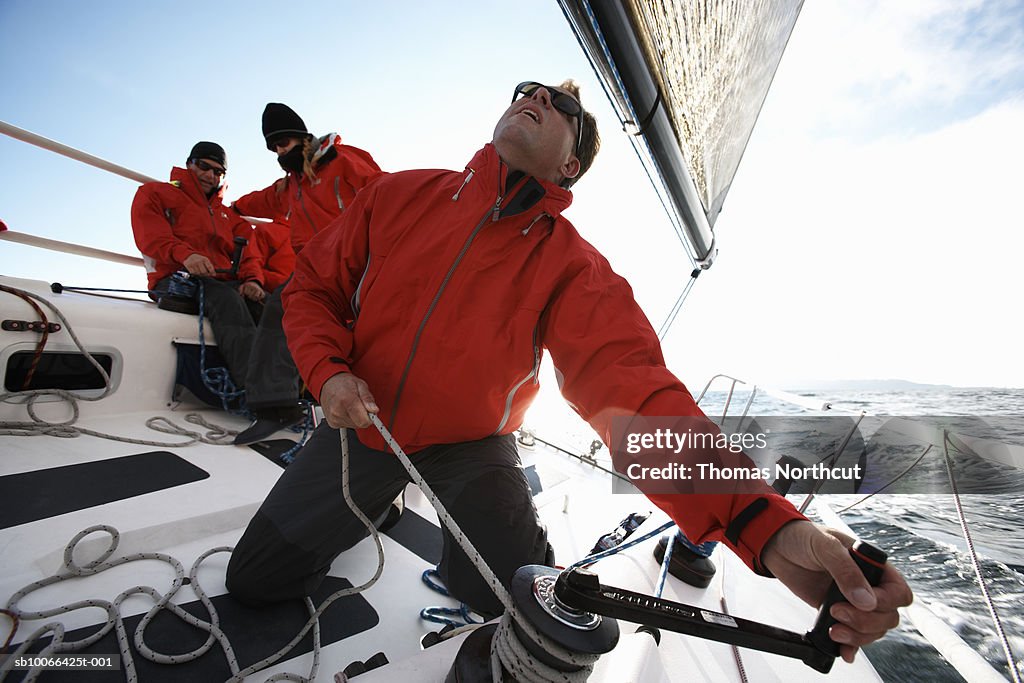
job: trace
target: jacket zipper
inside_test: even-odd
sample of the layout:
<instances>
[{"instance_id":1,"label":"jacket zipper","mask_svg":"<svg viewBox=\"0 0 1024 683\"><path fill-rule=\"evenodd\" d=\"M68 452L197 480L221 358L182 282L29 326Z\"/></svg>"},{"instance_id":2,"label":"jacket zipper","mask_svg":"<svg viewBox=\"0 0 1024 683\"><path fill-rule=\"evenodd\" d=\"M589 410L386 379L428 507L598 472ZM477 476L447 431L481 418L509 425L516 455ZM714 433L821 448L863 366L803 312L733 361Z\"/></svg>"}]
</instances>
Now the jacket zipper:
<instances>
[{"instance_id":1,"label":"jacket zipper","mask_svg":"<svg viewBox=\"0 0 1024 683\"><path fill-rule=\"evenodd\" d=\"M393 429L394 423L397 416L400 401L412 362L416 353L421 335L441 296L457 267L464 257L475 238L482 228L489 222L489 218L496 220L493 216L500 212L500 204L504 197L499 195L492 209L485 214L471 233L465 242L434 296L416 332L407 362L401 376L393 405L391 418L388 425L389 429Z\"/></svg>"},{"instance_id":2,"label":"jacket zipper","mask_svg":"<svg viewBox=\"0 0 1024 683\"><path fill-rule=\"evenodd\" d=\"M367 262L356 289L350 301L350 305L354 315L358 317L361 305L361 290L367 275L369 271L372 260L372 254L368 255Z\"/></svg>"},{"instance_id":3,"label":"jacket zipper","mask_svg":"<svg viewBox=\"0 0 1024 683\"><path fill-rule=\"evenodd\" d=\"M521 232L522 236L527 236L529 232L536 223L540 220L546 216L551 217L545 212L540 213L542 214L537 215L529 225L523 230Z\"/></svg>"},{"instance_id":4,"label":"jacket zipper","mask_svg":"<svg viewBox=\"0 0 1024 683\"><path fill-rule=\"evenodd\" d=\"M301 208L309 224L313 234L317 234L317 229L304 203L301 186L301 181L297 179L297 197Z\"/></svg>"},{"instance_id":5,"label":"jacket zipper","mask_svg":"<svg viewBox=\"0 0 1024 683\"><path fill-rule=\"evenodd\" d=\"M474 169L470 168L467 170L469 171L463 182L460 186L457 191L452 197L452 201L458 201L462 190L465 188L472 179L475 174Z\"/></svg>"},{"instance_id":6,"label":"jacket zipper","mask_svg":"<svg viewBox=\"0 0 1024 683\"><path fill-rule=\"evenodd\" d=\"M505 426L510 416L512 402L519 389L530 380L533 379L535 384L541 359L540 354L540 349L537 343L538 330L536 326L533 333L533 342L534 360L530 373L512 387L506 398L505 406L502 418L498 426L491 436L498 435Z\"/></svg>"},{"instance_id":7,"label":"jacket zipper","mask_svg":"<svg viewBox=\"0 0 1024 683\"><path fill-rule=\"evenodd\" d=\"M207 210L210 218L212 231L211 235L208 239L207 246L211 253L216 253L214 246L214 241L217 236L217 228L212 207L210 203L210 197L206 197L197 179L193 175L193 179L196 187L204 197Z\"/></svg>"},{"instance_id":8,"label":"jacket zipper","mask_svg":"<svg viewBox=\"0 0 1024 683\"><path fill-rule=\"evenodd\" d=\"M334 182L334 189L338 205L339 210L344 212L344 206L340 192L340 176L336 176Z\"/></svg>"}]
</instances>

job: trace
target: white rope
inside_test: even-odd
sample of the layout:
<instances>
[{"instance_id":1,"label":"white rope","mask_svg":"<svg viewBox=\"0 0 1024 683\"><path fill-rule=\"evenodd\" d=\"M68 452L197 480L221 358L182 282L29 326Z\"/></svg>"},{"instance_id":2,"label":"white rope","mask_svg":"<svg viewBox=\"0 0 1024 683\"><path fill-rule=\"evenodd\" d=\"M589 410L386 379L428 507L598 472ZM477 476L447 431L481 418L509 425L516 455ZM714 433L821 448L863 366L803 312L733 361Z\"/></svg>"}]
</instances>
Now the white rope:
<instances>
[{"instance_id":1,"label":"white rope","mask_svg":"<svg viewBox=\"0 0 1024 683\"><path fill-rule=\"evenodd\" d=\"M184 429L162 417L155 417L145 422L147 426L157 431L184 436L189 440L182 442L165 442L124 437L75 426L80 414L78 401L98 401L109 396L112 390L109 374L85 348L67 319L59 309L47 299L29 291L5 286L11 292L31 298L49 308L60 320L77 348L102 377L104 384L103 392L94 396L81 396L62 389L43 389L0 393L0 402L10 402L16 399L22 400L31 421L0 421L0 435L27 436L45 435L62 438L73 438L86 435L127 443L165 448L183 447L199 442L217 445L226 445L225 440L236 433L207 422L197 412L186 415L186 421L206 427L209 431L205 434ZM48 422L35 413L35 402L43 396L55 396L69 404L73 415L63 422ZM166 424L162 428L156 424Z\"/></svg>"},{"instance_id":2,"label":"white rope","mask_svg":"<svg viewBox=\"0 0 1024 683\"><path fill-rule=\"evenodd\" d=\"M720 566L720 579L719 588L720 604L722 613L727 615L730 614L726 597L725 588L727 562L722 562ZM730 644L731 649L737 669L741 683L748 683L748 678L743 660L739 648L734 644Z\"/></svg>"},{"instance_id":3,"label":"white rope","mask_svg":"<svg viewBox=\"0 0 1024 683\"><path fill-rule=\"evenodd\" d=\"M598 657L570 651L539 632L516 608L508 591L497 578L468 538L448 512L384 425L376 415L370 413L369 418L401 463L414 483L420 488L437 513L439 520L446 527L505 608L505 616L501 620L513 619L527 637L548 653L560 660L580 669L581 678L571 677L577 675L556 671L554 678L538 678L530 680L574 683L588 677ZM509 654L515 647L503 641L516 639L510 628L503 629L499 623L500 639L497 632L492 642L492 661L496 657L510 670L520 667L520 662ZM491 667L496 682L501 680L500 667ZM541 664L530 657L531 663ZM538 675L544 675L537 666Z\"/></svg>"},{"instance_id":4,"label":"white rope","mask_svg":"<svg viewBox=\"0 0 1024 683\"><path fill-rule=\"evenodd\" d=\"M304 600L311 617L290 642L273 654L241 670L229 640L220 627L218 613L200 586L197 574L200 564L213 554L232 551L232 547L219 547L208 550L197 558L189 573L190 584L209 615L209 621L203 621L170 602L184 583L184 570L180 562L171 556L158 553L138 553L108 561L119 544L119 533L115 528L104 525L90 527L78 533L65 547L63 564L56 574L26 586L12 595L5 608L19 621L42 619L89 607L105 609L108 620L96 633L80 641L64 642L64 625L57 622L48 623L30 635L0 667L0 681L4 681L17 655L21 655L43 636L52 633L54 638L39 654L44 656L56 653L78 651L92 645L113 629L116 633L127 682L134 683L138 680L134 659L120 612L121 603L129 596L143 594L150 596L155 603L134 630L134 644L140 655L153 662L163 664L180 664L196 660L216 645L220 645L232 673L229 683L240 683L244 678L274 665L292 651L311 629L313 633L313 662L308 677L288 672L276 674L266 679L266 683L285 680L300 683L309 683L316 678L319 666L321 645L319 618L335 600L364 591L376 583L384 569L384 554L378 531L352 500L349 488L349 452L345 429L341 430L342 470L342 493L353 512L370 531L378 550L378 566L373 576L362 585L339 590L330 596L316 609L308 597ZM18 609L18 603L26 596L41 588L67 580L95 575L113 567L140 560L160 560L172 565L176 577L169 591L164 594L149 586L136 586L123 591L113 600L87 599L45 610L30 612ZM192 626L208 632L209 636L204 644L189 652L171 655L154 651L145 642L145 630L161 610L167 610ZM82 566L77 565L73 558L75 547L85 537L101 530L111 536L110 546L96 559ZM43 669L31 669L25 678L27 682L34 681Z\"/></svg>"},{"instance_id":5,"label":"white rope","mask_svg":"<svg viewBox=\"0 0 1024 683\"><path fill-rule=\"evenodd\" d=\"M560 671L538 660L530 653L514 631L513 618L507 610L502 616L493 637L491 656L492 682L498 683L502 681L502 669L507 670L514 680L523 683L586 683L599 656L580 653L571 653L580 661L586 661L585 665L577 671L571 672ZM548 652L564 662L564 653L569 651L559 648L561 652Z\"/></svg>"},{"instance_id":6,"label":"white rope","mask_svg":"<svg viewBox=\"0 0 1024 683\"><path fill-rule=\"evenodd\" d=\"M64 563L55 575L30 584L12 595L5 608L18 620L42 619L89 607L105 609L108 621L92 636L79 641L64 642L64 626L56 622L47 623L21 643L13 655L22 654L44 635L52 632L52 641L42 650L41 655L80 650L96 642L112 629L116 631L127 680L135 683L137 676L130 646L120 613L120 606L127 597L142 593L150 596L155 603L136 628L134 638L136 648L142 656L154 662L173 664L196 660L218 643L223 651L233 674L228 683L240 683L243 679L276 663L291 651L312 628L314 637L313 666L308 678L290 673L275 674L266 683L283 680L307 683L316 676L320 652L319 616L337 599L362 592L375 584L383 572L384 554L378 531L352 500L349 488L349 452L346 429L340 431L342 457L342 491L346 502L374 539L378 554L378 566L373 576L362 585L340 590L330 596L316 609L307 597L306 604L311 616L296 636L277 652L240 671L231 644L220 628L216 610L201 588L196 575L200 564L212 554L231 551L230 546L210 549L197 558L190 572L190 584L210 615L209 622L195 617L170 601L183 584L184 572L181 563L171 556L158 553L138 553L108 561L119 543L119 531L109 526L93 526L78 533L65 548ZM410 476L434 507L440 519L505 607L505 614L492 642L492 658L524 681L576 683L587 679L598 657L569 651L537 631L517 610L508 591L496 577L379 419L371 414L371 419ZM94 575L116 566L138 560L162 560L175 568L176 577L169 592L162 594L153 587L137 586L125 590L111 601L90 599L35 612L23 612L16 607L21 599L39 589L65 580ZM168 610L187 623L208 633L206 642L191 652L173 655L158 653L147 646L144 637L145 629L160 610ZM97 559L81 567L73 561L74 547L85 537L97 531L103 531L111 535L111 546ZM557 671L535 660L519 642L511 626L513 618L530 639L554 657L579 669L572 673ZM69 426L79 415L74 397L62 390L51 390L70 401L74 410L74 418L63 423L45 423L34 415L31 406L34 396L26 403L34 420L36 433L53 434L54 428L66 428L80 434L100 434ZM84 349L60 312L45 300L29 293L56 312L78 346L105 379L107 386L101 395L88 400L98 400L110 393L109 378L104 370ZM197 416L192 422L216 429L221 433L196 439L224 439L228 432L204 422ZM15 658L10 656L0 670L0 681L4 680ZM194 435L191 431L171 432L152 419L148 424L159 431ZM32 669L25 678L29 683L37 678L42 669ZM494 666L495 681L501 681L501 666ZM5 400L14 394L3 394L0 400ZM133 443L158 443L128 440Z\"/></svg>"}]
</instances>

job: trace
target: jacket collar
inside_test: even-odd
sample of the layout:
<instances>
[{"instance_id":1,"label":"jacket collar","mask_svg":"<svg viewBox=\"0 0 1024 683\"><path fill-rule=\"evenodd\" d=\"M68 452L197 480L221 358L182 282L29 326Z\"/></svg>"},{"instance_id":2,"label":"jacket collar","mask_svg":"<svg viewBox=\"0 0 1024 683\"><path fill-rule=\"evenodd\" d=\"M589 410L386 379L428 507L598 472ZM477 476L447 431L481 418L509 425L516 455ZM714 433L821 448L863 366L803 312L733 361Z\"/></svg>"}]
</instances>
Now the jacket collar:
<instances>
[{"instance_id":1,"label":"jacket collar","mask_svg":"<svg viewBox=\"0 0 1024 683\"><path fill-rule=\"evenodd\" d=\"M173 167L170 174L170 181L175 184L181 189L195 202L212 206L221 204L225 187L223 184L213 196L208 199L203 192L194 174L187 168Z\"/></svg>"},{"instance_id":2,"label":"jacket collar","mask_svg":"<svg viewBox=\"0 0 1024 683\"><path fill-rule=\"evenodd\" d=\"M466 167L467 173L472 172L472 177L465 182L474 186L474 190L488 196L492 202L498 197L502 197L501 206L501 218L528 212L532 214L546 213L553 217L557 217L572 203L572 193L547 180L519 174L513 174L511 186L506 188L509 180L509 167L500 158L493 144L488 143L474 155Z\"/></svg>"}]
</instances>

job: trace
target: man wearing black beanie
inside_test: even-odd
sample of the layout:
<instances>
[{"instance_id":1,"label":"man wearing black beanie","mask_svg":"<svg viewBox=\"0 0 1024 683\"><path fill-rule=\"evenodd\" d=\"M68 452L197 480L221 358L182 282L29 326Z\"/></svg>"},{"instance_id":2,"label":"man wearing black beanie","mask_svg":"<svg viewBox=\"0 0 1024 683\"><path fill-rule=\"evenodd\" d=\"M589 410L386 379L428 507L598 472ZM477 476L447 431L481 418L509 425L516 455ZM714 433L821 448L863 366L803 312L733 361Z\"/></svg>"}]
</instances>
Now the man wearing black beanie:
<instances>
[{"instance_id":1,"label":"man wearing black beanie","mask_svg":"<svg viewBox=\"0 0 1024 683\"><path fill-rule=\"evenodd\" d=\"M297 254L309 239L342 213L358 191L383 173L370 154L359 148L343 144L338 134L331 133L318 138L310 133L303 119L287 105L273 102L267 104L262 115L262 133L267 149L276 153L279 164L287 175L264 189L240 197L232 207L242 215L274 219L284 219L291 229L293 248Z\"/></svg>"},{"instance_id":2,"label":"man wearing black beanie","mask_svg":"<svg viewBox=\"0 0 1024 683\"><path fill-rule=\"evenodd\" d=\"M222 182L227 170L225 150L218 143L202 141L195 144L188 155L185 168L172 168L169 183L155 182L143 184L137 192L132 207L132 225L136 243L144 257L152 296L157 299L169 289L172 277L181 270L203 283L206 314L209 318L220 350L236 385L247 388L247 398L258 402L267 398L259 378L261 366L281 364L281 355L291 362L282 334L279 343L266 345L257 353L255 340L264 336L254 320L259 317L266 294L263 288L263 274L258 250L253 247L244 249L236 272L232 263L236 237L253 240L252 225L222 204Z\"/></svg>"},{"instance_id":3,"label":"man wearing black beanie","mask_svg":"<svg viewBox=\"0 0 1024 683\"><path fill-rule=\"evenodd\" d=\"M383 173L370 154L358 148L342 144L340 136L333 133L317 138L310 134L303 119L286 104L267 103L262 116L262 132L267 149L277 154L279 164L287 175L265 189L250 193L237 200L232 208L241 215L270 219L288 226L293 250L297 254L311 237L339 216L359 191ZM249 402L258 419L251 426L236 437L235 443L241 445L264 439L288 424L294 416L291 410L280 410L281 401L292 404L298 399L301 381L294 364L289 357L267 367L260 381L268 387L267 397L273 397L276 403ZM279 288L267 297L261 325L263 334L257 342L257 349L264 345L272 348L286 343L280 321L283 314Z\"/></svg>"}]
</instances>

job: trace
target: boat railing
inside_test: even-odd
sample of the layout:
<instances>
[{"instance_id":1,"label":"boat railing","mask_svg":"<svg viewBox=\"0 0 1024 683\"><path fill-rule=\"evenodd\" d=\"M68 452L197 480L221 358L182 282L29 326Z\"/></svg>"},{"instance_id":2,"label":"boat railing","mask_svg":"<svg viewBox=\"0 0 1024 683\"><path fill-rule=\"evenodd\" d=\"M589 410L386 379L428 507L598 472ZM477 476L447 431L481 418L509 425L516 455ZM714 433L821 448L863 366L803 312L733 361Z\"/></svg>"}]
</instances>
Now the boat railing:
<instances>
[{"instance_id":1,"label":"boat railing","mask_svg":"<svg viewBox=\"0 0 1024 683\"><path fill-rule=\"evenodd\" d=\"M0 133L29 144L91 166L112 174L140 183L159 182L156 178L147 175L0 120ZM58 252L94 258L116 263L137 266L145 265L142 258L69 242L51 239L12 230L0 220L0 239ZM263 219L244 216L245 220L251 223L261 223L270 222Z\"/></svg>"}]
</instances>

